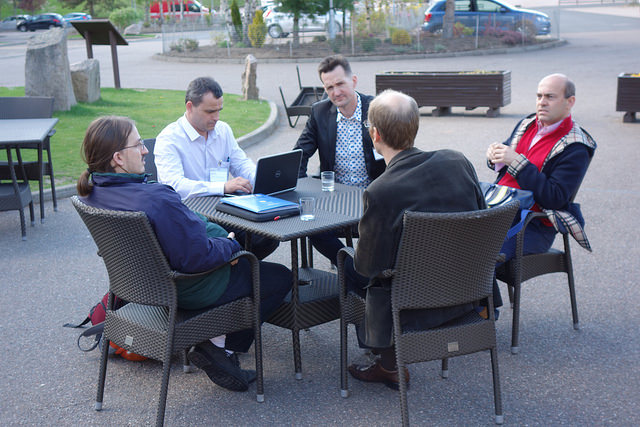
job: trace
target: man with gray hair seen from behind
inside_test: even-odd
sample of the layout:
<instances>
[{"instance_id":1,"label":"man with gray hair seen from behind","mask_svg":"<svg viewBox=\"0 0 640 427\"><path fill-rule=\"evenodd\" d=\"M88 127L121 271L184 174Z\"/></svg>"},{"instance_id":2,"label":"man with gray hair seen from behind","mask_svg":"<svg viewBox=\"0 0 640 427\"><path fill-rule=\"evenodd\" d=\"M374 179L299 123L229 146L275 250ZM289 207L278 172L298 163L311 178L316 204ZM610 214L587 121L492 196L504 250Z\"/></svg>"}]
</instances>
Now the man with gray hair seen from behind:
<instances>
[{"instance_id":1,"label":"man with gray hair seen from behind","mask_svg":"<svg viewBox=\"0 0 640 427\"><path fill-rule=\"evenodd\" d=\"M223 108L223 92L221 86L211 77L199 77L189 83L185 97L186 112L183 116L163 129L156 139L154 153L159 182L171 186L184 200L193 197L230 194L236 192L251 193L255 177L256 166L253 162L238 145L231 128L226 122L220 120L220 113ZM274 251L279 245L278 241L253 235L251 250L259 259L263 259ZM244 232L233 230L240 241L244 241Z\"/></svg>"},{"instance_id":2,"label":"man with gray hair seen from behind","mask_svg":"<svg viewBox=\"0 0 640 427\"><path fill-rule=\"evenodd\" d=\"M364 210L359 225L359 239L354 259L347 258L344 266L346 283L349 290L366 299L366 286L391 287L390 279L382 277L385 270L393 269L402 231L404 211L433 212L459 212L484 209L486 205L472 164L459 152L451 150L441 150L425 152L413 146L419 125L419 110L414 99L400 92L385 90L372 101L368 113L368 131L377 152L382 155L387 166L385 172L372 182L364 192L363 197ZM393 326L389 323L376 330L363 333L364 325L356 327L360 346L372 348L372 353L379 355L371 364L351 364L347 370L356 379L368 382L380 382L393 389L399 389L399 378L394 347L381 347L380 341L389 342L385 338L376 343L369 338L390 336ZM412 310L402 318L403 328L426 329L435 327L460 316L474 309L472 305L461 305L444 309ZM407 384L410 379L406 371Z\"/></svg>"}]
</instances>

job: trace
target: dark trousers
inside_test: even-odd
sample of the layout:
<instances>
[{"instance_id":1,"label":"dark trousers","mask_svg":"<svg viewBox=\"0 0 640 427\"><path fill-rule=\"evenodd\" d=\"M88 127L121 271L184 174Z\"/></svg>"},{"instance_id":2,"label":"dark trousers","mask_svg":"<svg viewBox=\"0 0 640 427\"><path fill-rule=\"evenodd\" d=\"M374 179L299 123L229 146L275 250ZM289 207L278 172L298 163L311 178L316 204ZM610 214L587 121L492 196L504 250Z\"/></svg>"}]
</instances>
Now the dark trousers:
<instances>
[{"instance_id":1,"label":"dark trousers","mask_svg":"<svg viewBox=\"0 0 640 427\"><path fill-rule=\"evenodd\" d=\"M260 261L260 309L261 321L267 319L283 301L292 286L292 272L283 265ZM212 307L220 306L243 297L249 296L253 293L250 262L242 257L237 264L231 268L230 280L225 291ZM252 344L255 332L251 329L226 334L225 348L232 351L247 352Z\"/></svg>"},{"instance_id":2,"label":"dark trousers","mask_svg":"<svg viewBox=\"0 0 640 427\"><path fill-rule=\"evenodd\" d=\"M276 240L267 238L262 236L252 235L251 238L251 252L260 260L262 260L275 251L278 247L280 242ZM246 233L241 230L229 230L234 232L236 240L243 246L245 246Z\"/></svg>"},{"instance_id":3,"label":"dark trousers","mask_svg":"<svg viewBox=\"0 0 640 427\"><path fill-rule=\"evenodd\" d=\"M524 233L523 255L547 252L551 247L555 238L556 232L555 228L543 225L539 220L535 219L528 224ZM515 257L516 246L517 242L517 236L514 236L503 244L501 251L501 253L505 253L507 261Z\"/></svg>"},{"instance_id":4,"label":"dark trousers","mask_svg":"<svg viewBox=\"0 0 640 427\"><path fill-rule=\"evenodd\" d=\"M547 252L551 247L555 238L556 230L552 227L548 227L544 225L539 221L535 219L530 222L525 230L523 246L523 255L542 253ZM506 255L505 261L509 261L515 257L517 241L517 235L504 242L500 252ZM496 308L502 306L503 303L497 281L494 276L493 294L494 304ZM503 263L498 263L497 266L498 268Z\"/></svg>"},{"instance_id":5,"label":"dark trousers","mask_svg":"<svg viewBox=\"0 0 640 427\"><path fill-rule=\"evenodd\" d=\"M333 265L337 265L337 254L339 250L345 246L339 238L337 233L334 230L329 232L323 233L312 236L309 239L313 247L324 256L331 261Z\"/></svg>"}]
</instances>

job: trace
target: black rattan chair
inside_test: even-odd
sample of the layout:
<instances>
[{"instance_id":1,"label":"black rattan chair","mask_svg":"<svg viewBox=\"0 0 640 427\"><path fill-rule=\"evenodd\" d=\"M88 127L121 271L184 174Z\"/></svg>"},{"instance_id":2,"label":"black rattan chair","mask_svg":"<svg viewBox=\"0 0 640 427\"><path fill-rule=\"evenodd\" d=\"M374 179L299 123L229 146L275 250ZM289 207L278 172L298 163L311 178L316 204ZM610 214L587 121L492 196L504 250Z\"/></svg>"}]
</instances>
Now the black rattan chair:
<instances>
[{"instance_id":1,"label":"black rattan chair","mask_svg":"<svg viewBox=\"0 0 640 427\"><path fill-rule=\"evenodd\" d=\"M152 175L148 178L151 180L156 181L158 180L157 175L157 169L155 163L155 157L153 152L155 145L156 138L151 138L143 140L149 154L145 155L145 173Z\"/></svg>"},{"instance_id":2,"label":"black rattan chair","mask_svg":"<svg viewBox=\"0 0 640 427\"><path fill-rule=\"evenodd\" d=\"M54 103L54 98L50 97L0 97L0 119L52 118ZM43 142L43 149L47 154L47 159L43 161L42 180L46 174L50 177L51 185L51 192L54 209L57 212L57 202L50 144L50 137L56 132L53 129ZM16 165L16 171L19 176L23 170L26 174L26 180L39 181L39 200L42 220L44 217L44 211L43 204L44 198L43 189L40 172L38 168L38 160L32 161L23 161L23 169L18 171ZM0 162L0 177L8 180L9 174L7 162ZM17 151L18 161L21 161L21 150L26 149L38 149L38 144L27 145L23 143Z\"/></svg>"},{"instance_id":3,"label":"black rattan chair","mask_svg":"<svg viewBox=\"0 0 640 427\"><path fill-rule=\"evenodd\" d=\"M442 378L448 377L448 358L486 350L490 350L493 376L493 385L496 423L501 424L503 419L496 342L496 334L492 295L493 274L498 253L517 210L517 201L505 206L488 210L454 213L405 212L403 231L396 258L395 268L392 272L391 296L395 347L399 373L402 419L404 426L409 424L404 368L407 364L442 359ZM409 310L440 308L483 301L488 305L489 318L485 320L473 311L444 325L426 330L401 330L400 313ZM351 250L342 248L338 258L341 289L341 393L343 397L348 397L347 358L347 324L360 322L364 312L364 300L346 291L343 266L345 258Z\"/></svg>"},{"instance_id":4,"label":"black rattan chair","mask_svg":"<svg viewBox=\"0 0 640 427\"><path fill-rule=\"evenodd\" d=\"M519 351L519 326L521 295L521 287L522 283L532 278L552 273L567 273L573 324L574 330L579 330L579 322L575 286L570 247L569 234L562 234L564 251L552 248L546 253L523 255L524 239L524 233L527 226L534 218L546 217L546 213L530 212L527 216L523 226L517 236L516 253L514 258L506 262L496 269L496 278L507 284L511 306L513 310L512 321L512 332L511 353L516 355ZM569 201L573 202L579 190L579 186Z\"/></svg>"},{"instance_id":5,"label":"black rattan chair","mask_svg":"<svg viewBox=\"0 0 640 427\"><path fill-rule=\"evenodd\" d=\"M26 240L26 227L24 211L25 206L29 205L31 225L34 226L34 209L32 197L29 185L26 179L18 182L16 170L21 171L23 164L19 163L12 169L7 167L10 178L5 181L0 175L0 211L18 210L20 216L22 240ZM7 148L6 153L8 161L6 165L14 165L12 158L11 148ZM24 177L23 172L19 176Z\"/></svg>"},{"instance_id":6,"label":"black rattan chair","mask_svg":"<svg viewBox=\"0 0 640 427\"><path fill-rule=\"evenodd\" d=\"M232 258L247 257L252 266L253 296L242 298L216 308L190 311L177 309L176 281L211 273L184 274L171 270L148 220L144 212L114 211L94 208L87 205L74 196L72 202L94 239L109 274L109 297L106 315L96 403L96 410L102 410L103 396L110 340L129 351L163 362L163 373L158 406L156 424L163 425L172 354L182 351L185 361L185 371L189 371L185 353L191 346L215 336L250 328L255 330L255 353L257 380L257 399L260 403L264 400L259 306L260 300L258 261L252 253L241 251ZM116 311L112 310L114 295L126 300L128 304Z\"/></svg>"}]
</instances>

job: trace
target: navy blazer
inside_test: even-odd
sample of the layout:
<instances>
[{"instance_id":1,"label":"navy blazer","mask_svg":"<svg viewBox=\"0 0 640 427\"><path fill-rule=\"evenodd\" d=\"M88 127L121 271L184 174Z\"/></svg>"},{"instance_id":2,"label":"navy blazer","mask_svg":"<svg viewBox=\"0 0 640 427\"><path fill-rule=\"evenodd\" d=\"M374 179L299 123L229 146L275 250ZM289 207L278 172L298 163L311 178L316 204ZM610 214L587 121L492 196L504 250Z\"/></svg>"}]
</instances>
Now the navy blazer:
<instances>
[{"instance_id":1,"label":"navy blazer","mask_svg":"<svg viewBox=\"0 0 640 427\"><path fill-rule=\"evenodd\" d=\"M302 149L303 153L298 177L307 177L308 160L318 150L321 171L335 171L335 160L337 125L337 107L328 99L313 103L311 114L302 133L296 143L293 149ZM363 148L366 166L369 178L373 181L385 170L384 160L375 160L373 152L373 145L368 130L363 126L362 130ZM373 97L359 93L362 105L362 120L366 119L368 112L369 105Z\"/></svg>"}]
</instances>

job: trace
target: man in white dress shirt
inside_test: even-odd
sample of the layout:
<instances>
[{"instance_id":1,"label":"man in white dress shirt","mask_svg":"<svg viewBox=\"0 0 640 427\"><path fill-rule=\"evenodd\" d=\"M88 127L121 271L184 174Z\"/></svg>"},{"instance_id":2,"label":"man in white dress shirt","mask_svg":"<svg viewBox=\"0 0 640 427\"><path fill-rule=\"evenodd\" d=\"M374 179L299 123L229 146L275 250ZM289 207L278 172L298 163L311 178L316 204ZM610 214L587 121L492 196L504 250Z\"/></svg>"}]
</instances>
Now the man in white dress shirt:
<instances>
[{"instance_id":1,"label":"man in white dress shirt","mask_svg":"<svg viewBox=\"0 0 640 427\"><path fill-rule=\"evenodd\" d=\"M185 99L186 111L184 115L166 127L157 137L154 152L159 182L169 185L177 191L183 200L192 197L211 195L221 195L238 191L250 193L255 179L255 165L238 145L228 124L220 120L220 112L223 108L223 93L219 84L210 77L200 77L192 81L187 88Z\"/></svg>"},{"instance_id":2,"label":"man in white dress shirt","mask_svg":"<svg viewBox=\"0 0 640 427\"><path fill-rule=\"evenodd\" d=\"M157 136L154 151L155 161L159 182L171 186L184 200L193 197L212 195L221 195L239 192L251 193L254 185L256 166L238 145L228 124L220 120L220 112L223 108L223 92L221 86L211 77L200 77L192 81L188 86L185 97L186 110L184 115L169 125ZM252 240L252 251L261 260L274 251L278 245L278 241L254 236ZM240 242L245 233L233 230Z\"/></svg>"}]
</instances>

